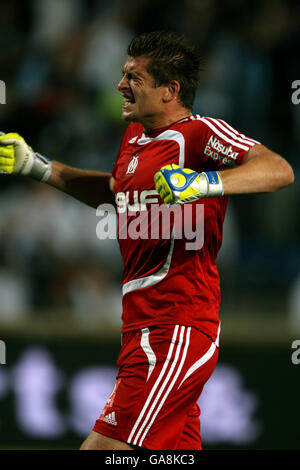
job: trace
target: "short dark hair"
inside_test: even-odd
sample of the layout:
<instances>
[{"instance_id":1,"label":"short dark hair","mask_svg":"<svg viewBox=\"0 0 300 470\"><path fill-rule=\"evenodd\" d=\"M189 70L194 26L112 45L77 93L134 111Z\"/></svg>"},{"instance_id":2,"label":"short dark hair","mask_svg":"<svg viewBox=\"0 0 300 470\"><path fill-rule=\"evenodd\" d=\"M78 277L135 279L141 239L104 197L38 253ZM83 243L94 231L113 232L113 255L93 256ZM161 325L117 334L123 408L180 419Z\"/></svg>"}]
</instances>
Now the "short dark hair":
<instances>
[{"instance_id":1,"label":"short dark hair","mask_svg":"<svg viewBox=\"0 0 300 470\"><path fill-rule=\"evenodd\" d=\"M177 80L180 84L179 98L182 105L188 109L192 109L196 91L199 84L201 60L195 48L184 35L172 32L164 31L155 31L148 33L144 33L134 38L128 46L127 51L128 56L133 57L145 56L150 58L147 70L154 79L156 86L167 85L172 80Z\"/></svg>"}]
</instances>

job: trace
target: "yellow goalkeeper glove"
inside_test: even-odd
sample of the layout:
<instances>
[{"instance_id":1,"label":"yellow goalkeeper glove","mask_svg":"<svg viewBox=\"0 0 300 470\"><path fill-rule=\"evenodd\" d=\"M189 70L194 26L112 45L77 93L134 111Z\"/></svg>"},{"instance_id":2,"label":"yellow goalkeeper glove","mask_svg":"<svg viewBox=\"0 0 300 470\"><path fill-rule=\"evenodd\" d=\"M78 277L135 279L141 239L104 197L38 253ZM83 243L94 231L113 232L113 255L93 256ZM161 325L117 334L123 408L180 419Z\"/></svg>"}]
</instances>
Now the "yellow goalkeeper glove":
<instances>
[{"instance_id":1,"label":"yellow goalkeeper glove","mask_svg":"<svg viewBox=\"0 0 300 470\"><path fill-rule=\"evenodd\" d=\"M28 146L23 138L18 133L0 133L0 173L10 174L27 175L39 181L46 182L51 174L51 160L34 151Z\"/></svg>"},{"instance_id":2,"label":"yellow goalkeeper glove","mask_svg":"<svg viewBox=\"0 0 300 470\"><path fill-rule=\"evenodd\" d=\"M175 164L170 164L163 167L154 175L155 187L157 191L166 204L172 205L188 203L204 197L218 197L224 195L222 180L219 172L215 171L203 172L199 174L191 169L183 168Z\"/></svg>"}]
</instances>

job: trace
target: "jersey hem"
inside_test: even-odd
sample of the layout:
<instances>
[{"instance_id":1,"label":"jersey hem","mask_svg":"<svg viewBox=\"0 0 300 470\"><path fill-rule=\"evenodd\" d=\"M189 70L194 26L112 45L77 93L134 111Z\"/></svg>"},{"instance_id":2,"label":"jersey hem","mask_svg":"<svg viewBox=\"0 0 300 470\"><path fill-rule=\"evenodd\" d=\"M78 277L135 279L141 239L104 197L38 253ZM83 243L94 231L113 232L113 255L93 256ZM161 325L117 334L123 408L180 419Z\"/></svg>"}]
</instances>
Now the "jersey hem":
<instances>
[{"instance_id":1,"label":"jersey hem","mask_svg":"<svg viewBox=\"0 0 300 470\"><path fill-rule=\"evenodd\" d=\"M144 328L153 327L165 327L177 325L194 328L206 336L207 336L214 344L217 338L217 331L216 332L214 336L215 336L214 339L212 333L207 330L200 327L199 326L192 323L186 323L178 321L173 322L160 323L158 324L154 322L149 322L138 325L125 327L122 327L121 332L121 334L129 333L130 332L139 331ZM215 346L219 349L218 345ZM216 331L218 329L218 327L216 327Z\"/></svg>"}]
</instances>

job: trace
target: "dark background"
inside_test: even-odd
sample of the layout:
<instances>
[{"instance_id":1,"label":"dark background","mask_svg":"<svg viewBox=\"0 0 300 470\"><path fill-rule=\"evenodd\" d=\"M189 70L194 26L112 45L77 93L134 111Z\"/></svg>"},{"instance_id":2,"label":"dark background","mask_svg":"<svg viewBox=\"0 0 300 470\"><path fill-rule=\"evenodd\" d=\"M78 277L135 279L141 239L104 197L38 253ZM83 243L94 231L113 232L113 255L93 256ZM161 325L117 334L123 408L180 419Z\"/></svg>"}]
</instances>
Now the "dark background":
<instances>
[{"instance_id":1,"label":"dark background","mask_svg":"<svg viewBox=\"0 0 300 470\"><path fill-rule=\"evenodd\" d=\"M299 33L300 10L298 1L278 0L243 1L239 0L130 1L62 0L10 1L2 0L0 4L0 79L6 83L6 104L0 104L0 130L19 132L36 151L73 166L111 172L124 128L120 115L121 98L116 88L120 78L127 44L138 33L164 28L185 33L198 46L203 58L203 77L195 101L194 112L206 116L218 117L285 157L294 168L296 184L273 194L231 197L224 232L224 243L218 260L222 283L222 306L221 310L223 347L220 358L220 368L210 396L214 396L218 387L224 387L223 409L213 407L219 400L208 402L207 408L210 412L202 432L208 448L299 448L297 437L299 369L291 360L293 340L300 338L299 199L300 104L292 103L292 82L300 80ZM96 227L99 219L93 210L46 186L20 177L0 176L0 338L6 342L7 364L0 366L0 439L2 448L24 447L77 447L85 434L69 422L74 413L74 403L70 406L71 377L91 366L114 365L119 343L122 263L115 240L97 240ZM55 407L60 406L60 419L52 418L53 435L44 438L42 428L33 436L31 427L25 429L17 412L19 404L31 410L26 398L34 393L34 388L24 397L13 378L18 362L35 346L39 347L36 361L46 352L62 375L67 377L55 398ZM89 408L91 422L101 411L101 405ZM46 399L40 406L41 421L48 404ZM49 384L50 396L52 379L47 376L44 383ZM38 367L29 377L39 376ZM245 436L243 442L236 441L238 435ZM61 432L54 431L58 422ZM37 380L36 394L41 389Z\"/></svg>"}]
</instances>

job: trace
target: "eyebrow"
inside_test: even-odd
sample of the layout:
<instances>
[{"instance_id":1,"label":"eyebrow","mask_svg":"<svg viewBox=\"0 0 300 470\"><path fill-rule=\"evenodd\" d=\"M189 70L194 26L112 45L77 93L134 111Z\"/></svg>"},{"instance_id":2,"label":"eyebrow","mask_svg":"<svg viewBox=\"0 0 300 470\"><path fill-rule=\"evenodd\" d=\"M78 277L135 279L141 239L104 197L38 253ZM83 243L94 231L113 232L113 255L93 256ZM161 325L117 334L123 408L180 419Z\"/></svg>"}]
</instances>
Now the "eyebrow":
<instances>
[{"instance_id":1,"label":"eyebrow","mask_svg":"<svg viewBox=\"0 0 300 470\"><path fill-rule=\"evenodd\" d=\"M138 77L139 77L143 78L143 74L139 72L134 69L125 70L124 66L122 69L122 73L123 75L127 73L130 74L134 74Z\"/></svg>"}]
</instances>

